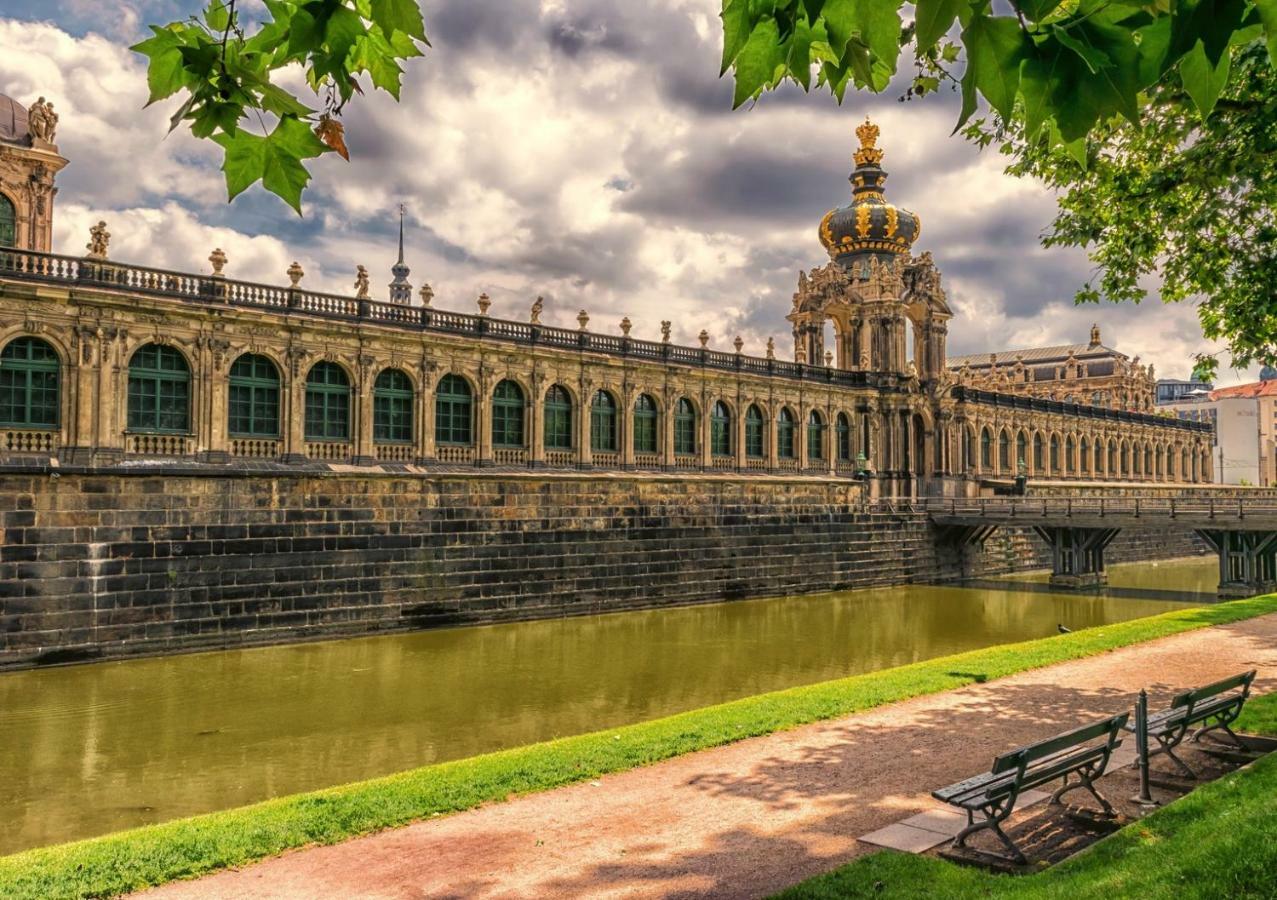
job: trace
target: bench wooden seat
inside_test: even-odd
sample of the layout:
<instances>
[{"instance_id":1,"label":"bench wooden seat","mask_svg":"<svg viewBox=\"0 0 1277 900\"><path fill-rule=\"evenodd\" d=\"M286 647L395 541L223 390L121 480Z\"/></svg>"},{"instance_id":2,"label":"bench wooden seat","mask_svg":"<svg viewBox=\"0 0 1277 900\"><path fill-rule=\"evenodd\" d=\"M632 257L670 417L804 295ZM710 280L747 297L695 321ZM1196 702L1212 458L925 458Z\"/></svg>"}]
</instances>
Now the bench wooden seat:
<instances>
[{"instance_id":1,"label":"bench wooden seat","mask_svg":"<svg viewBox=\"0 0 1277 900\"><path fill-rule=\"evenodd\" d=\"M1189 778L1197 778L1196 772L1174 753L1193 726L1200 725L1191 738L1193 742L1199 741L1203 735L1214 730L1223 730L1239 747L1243 744L1229 726L1240 715L1257 672L1253 670L1174 696L1169 707L1148 715L1148 735L1159 743L1159 748L1150 752L1149 756L1165 753ZM1133 732L1136 726L1131 722L1125 727Z\"/></svg>"},{"instance_id":2,"label":"bench wooden seat","mask_svg":"<svg viewBox=\"0 0 1277 900\"><path fill-rule=\"evenodd\" d=\"M1028 861L1001 828L1001 824L1013 811L1021 792L1062 779L1063 783L1050 799L1055 804L1068 791L1083 787L1094 796L1108 815L1115 814L1112 806L1096 789L1093 782L1105 772L1112 753L1121 743L1120 734L1130 714L1123 713L998 756L989 771L933 792L933 798L965 810L969 824L954 838L953 847L964 847L969 835L984 829L990 829L1009 850L1013 861L1023 864ZM984 818L976 819L977 812Z\"/></svg>"}]
</instances>

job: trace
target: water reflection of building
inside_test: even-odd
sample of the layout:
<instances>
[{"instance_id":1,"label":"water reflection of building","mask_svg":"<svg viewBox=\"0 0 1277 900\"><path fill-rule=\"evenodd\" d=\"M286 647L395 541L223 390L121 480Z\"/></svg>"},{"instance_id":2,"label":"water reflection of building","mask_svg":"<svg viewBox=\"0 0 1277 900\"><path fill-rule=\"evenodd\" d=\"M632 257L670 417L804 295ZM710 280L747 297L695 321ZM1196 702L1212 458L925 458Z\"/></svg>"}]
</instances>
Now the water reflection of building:
<instances>
[{"instance_id":1,"label":"water reflection of building","mask_svg":"<svg viewBox=\"0 0 1277 900\"><path fill-rule=\"evenodd\" d=\"M585 310L572 330L541 325L539 298L527 322L489 317L489 297L478 297L478 316L439 310L427 284L414 304L401 252L389 303L372 300L367 270L359 267L353 297L308 291L295 262L280 285L253 284L226 277L231 261L219 248L207 256L213 271L197 275L163 271L111 261L106 222L93 227L85 257L48 255L55 173L64 162L52 142L51 106L29 112L5 97L0 106L0 220L13 223L2 235L18 252L0 252L0 456L36 456L105 465L131 457L185 459L220 465L496 466L871 475L875 489L893 493L969 490L980 479L1026 473L1032 477L1196 482L1210 479L1205 428L1151 414L1152 371L1101 344L1097 329L1090 344L1028 352L1028 357L947 367L946 342L952 312L931 253L912 254L922 220L885 200L877 125L859 126L851 202L826 213L817 231L830 261L800 275L792 306L793 362L778 359L770 343L765 356L711 349L702 330L699 348L671 344L668 322L658 343L631 337L628 317L615 335L591 331Z\"/></svg>"}]
</instances>

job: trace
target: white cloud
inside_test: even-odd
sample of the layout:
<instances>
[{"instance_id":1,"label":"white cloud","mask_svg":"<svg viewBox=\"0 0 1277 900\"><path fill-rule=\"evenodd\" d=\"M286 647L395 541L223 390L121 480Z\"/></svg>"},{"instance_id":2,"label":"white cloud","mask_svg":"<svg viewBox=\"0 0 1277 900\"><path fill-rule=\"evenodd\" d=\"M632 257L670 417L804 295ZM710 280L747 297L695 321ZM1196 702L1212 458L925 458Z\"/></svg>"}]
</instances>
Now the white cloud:
<instances>
[{"instance_id":1,"label":"white cloud","mask_svg":"<svg viewBox=\"0 0 1277 900\"><path fill-rule=\"evenodd\" d=\"M570 326L581 307L603 331L630 315L637 335L656 336L660 319L673 319L675 338L689 342L704 327L722 348L739 332L758 351L770 334L789 347L786 314L797 271L825 261L814 230L825 209L845 202L854 128L868 109L882 125L890 199L923 215L920 249L933 250L959 315L949 330L955 353L1084 340L1093 319L1129 354L1140 354L1166 374L1183 374L1203 344L1191 307L1073 307L1070 298L1090 269L1082 253L1039 248L1036 235L1053 215L1053 199L1040 186L1003 175L1002 159L949 136L954 110L949 101L896 104L893 96L852 98L840 109L828 97L787 91L731 114L729 86L717 80L718 0L672 0L647 6L584 0L515 5L515 0L443 0L427 12L434 48L409 66L401 105L380 93L357 99L345 117L353 161L320 160L303 222L254 191L226 209L217 149L180 132L164 138L172 103L145 110L145 67L120 38L71 35L53 25L0 19L0 89L26 102L44 93L63 113L58 144L72 162L60 178L56 246L80 253L91 222L104 217L113 233L112 256L164 267L204 270L209 249L218 244L231 256L230 275L279 284L291 259L302 261L311 288L348 291L355 264L365 264L383 286L394 257L394 208L402 200L410 206L409 257L414 285L430 280L440 306L470 310L480 290L492 294L495 314L521 317L537 294L547 296L547 320ZM145 6L142 20L170 14Z\"/></svg>"}]
</instances>

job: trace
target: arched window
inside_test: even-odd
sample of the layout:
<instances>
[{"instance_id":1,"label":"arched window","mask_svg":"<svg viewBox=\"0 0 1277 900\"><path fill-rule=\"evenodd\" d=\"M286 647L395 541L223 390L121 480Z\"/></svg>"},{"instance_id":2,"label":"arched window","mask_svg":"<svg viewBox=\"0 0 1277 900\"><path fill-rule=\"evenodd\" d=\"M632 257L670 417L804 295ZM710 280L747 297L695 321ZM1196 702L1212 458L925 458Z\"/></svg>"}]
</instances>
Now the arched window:
<instances>
[{"instance_id":1,"label":"arched window","mask_svg":"<svg viewBox=\"0 0 1277 900\"><path fill-rule=\"evenodd\" d=\"M1064 465L1065 473L1070 475L1074 474L1075 443L1072 436L1067 436L1065 443L1065 456Z\"/></svg>"},{"instance_id":2,"label":"arched window","mask_svg":"<svg viewBox=\"0 0 1277 900\"><path fill-rule=\"evenodd\" d=\"M598 452L613 452L617 450L616 404L611 394L605 390L600 389L595 394L591 406L591 450Z\"/></svg>"},{"instance_id":3,"label":"arched window","mask_svg":"<svg viewBox=\"0 0 1277 900\"><path fill-rule=\"evenodd\" d=\"M696 450L696 419L695 408L688 398L680 398L677 404L674 419L674 453L679 454L693 454Z\"/></svg>"},{"instance_id":4,"label":"arched window","mask_svg":"<svg viewBox=\"0 0 1277 900\"><path fill-rule=\"evenodd\" d=\"M8 197L0 192L0 247L14 247L17 243L17 220L15 207Z\"/></svg>"},{"instance_id":5,"label":"arched window","mask_svg":"<svg viewBox=\"0 0 1277 900\"><path fill-rule=\"evenodd\" d=\"M305 437L309 440L348 440L350 433L350 390L349 381L343 369L337 364L330 362L319 362L313 366L307 376L305 403Z\"/></svg>"},{"instance_id":6,"label":"arched window","mask_svg":"<svg viewBox=\"0 0 1277 900\"><path fill-rule=\"evenodd\" d=\"M992 438L988 427L982 429L980 441L980 461L982 470L987 471L991 470L993 465L992 448Z\"/></svg>"},{"instance_id":7,"label":"arched window","mask_svg":"<svg viewBox=\"0 0 1277 900\"><path fill-rule=\"evenodd\" d=\"M1098 475L1102 472L1103 456L1103 450L1101 441L1097 438L1094 444L1094 474Z\"/></svg>"},{"instance_id":8,"label":"arched window","mask_svg":"<svg viewBox=\"0 0 1277 900\"><path fill-rule=\"evenodd\" d=\"M1090 444L1088 439L1084 437L1080 440L1079 449L1079 454L1080 470L1081 474L1090 474L1091 468Z\"/></svg>"},{"instance_id":9,"label":"arched window","mask_svg":"<svg viewBox=\"0 0 1277 900\"><path fill-rule=\"evenodd\" d=\"M44 340L31 337L19 337L6 345L0 355L0 425L15 427L55 427L59 420L59 360L53 347Z\"/></svg>"},{"instance_id":10,"label":"arched window","mask_svg":"<svg viewBox=\"0 0 1277 900\"><path fill-rule=\"evenodd\" d=\"M730 456L732 452L731 423L731 414L729 409L723 401L717 401L714 405L711 416L711 453L715 456Z\"/></svg>"},{"instance_id":11,"label":"arched window","mask_svg":"<svg viewBox=\"0 0 1277 900\"><path fill-rule=\"evenodd\" d=\"M492 408L492 441L494 447L511 448L522 448L525 444L524 435L525 403L523 389L513 380L505 379L498 383L493 393Z\"/></svg>"},{"instance_id":12,"label":"arched window","mask_svg":"<svg viewBox=\"0 0 1277 900\"><path fill-rule=\"evenodd\" d=\"M658 448L657 409L655 400L647 394L641 394L635 402L634 415L634 452L639 453L656 453Z\"/></svg>"},{"instance_id":13,"label":"arched window","mask_svg":"<svg viewBox=\"0 0 1277 900\"><path fill-rule=\"evenodd\" d=\"M1172 479L1176 477L1176 455L1173 447L1166 447L1166 464L1167 476Z\"/></svg>"},{"instance_id":14,"label":"arched window","mask_svg":"<svg viewBox=\"0 0 1277 900\"><path fill-rule=\"evenodd\" d=\"M1041 433L1035 433L1032 440L1033 448L1033 466L1035 474L1044 474L1044 447Z\"/></svg>"},{"instance_id":15,"label":"arched window","mask_svg":"<svg viewBox=\"0 0 1277 900\"><path fill-rule=\"evenodd\" d=\"M554 385L546 392L544 404L544 447L548 450L570 450L572 446L572 402L570 393L562 386Z\"/></svg>"},{"instance_id":16,"label":"arched window","mask_svg":"<svg viewBox=\"0 0 1277 900\"><path fill-rule=\"evenodd\" d=\"M764 456L764 418L760 409L755 405L751 404L747 411L745 419L745 447L747 457L760 458Z\"/></svg>"},{"instance_id":17,"label":"arched window","mask_svg":"<svg viewBox=\"0 0 1277 900\"><path fill-rule=\"evenodd\" d=\"M1108 457L1107 462L1106 475L1112 476L1118 473L1118 467L1117 446L1114 440L1110 439L1108 445Z\"/></svg>"},{"instance_id":18,"label":"arched window","mask_svg":"<svg viewBox=\"0 0 1277 900\"><path fill-rule=\"evenodd\" d=\"M1151 448L1147 444L1144 446L1143 457L1143 473L1147 476L1151 476L1153 473L1153 457Z\"/></svg>"},{"instance_id":19,"label":"arched window","mask_svg":"<svg viewBox=\"0 0 1277 900\"><path fill-rule=\"evenodd\" d=\"M791 459L796 456L794 437L794 429L795 423L793 413L786 407L782 407L778 416L777 427L777 445L778 455L782 458Z\"/></svg>"},{"instance_id":20,"label":"arched window","mask_svg":"<svg viewBox=\"0 0 1277 900\"><path fill-rule=\"evenodd\" d=\"M1125 442L1123 442L1120 447L1120 471L1122 475L1130 475L1128 448Z\"/></svg>"},{"instance_id":21,"label":"arched window","mask_svg":"<svg viewBox=\"0 0 1277 900\"><path fill-rule=\"evenodd\" d=\"M279 437L279 422L280 380L278 371L270 359L262 355L247 353L237 357L229 372L228 431L232 437Z\"/></svg>"},{"instance_id":22,"label":"arched window","mask_svg":"<svg viewBox=\"0 0 1277 900\"><path fill-rule=\"evenodd\" d=\"M1060 463L1059 456L1060 446L1058 436L1053 434L1050 438L1049 442L1050 468L1051 473L1055 474L1059 474L1060 470Z\"/></svg>"},{"instance_id":23,"label":"arched window","mask_svg":"<svg viewBox=\"0 0 1277 900\"><path fill-rule=\"evenodd\" d=\"M846 413L839 413L836 422L837 458L841 461L851 461L852 439L850 421Z\"/></svg>"},{"instance_id":24,"label":"arched window","mask_svg":"<svg viewBox=\"0 0 1277 900\"><path fill-rule=\"evenodd\" d=\"M373 438L376 443L411 443L413 439L413 409L415 396L412 383L407 374L398 369L387 369L380 372L374 383L373 400Z\"/></svg>"},{"instance_id":25,"label":"arched window","mask_svg":"<svg viewBox=\"0 0 1277 900\"><path fill-rule=\"evenodd\" d=\"M1027 466L1028 457L1027 438L1025 432L1021 431L1017 433L1015 449L1016 457L1015 461L1017 474L1019 474L1021 469Z\"/></svg>"},{"instance_id":26,"label":"arched window","mask_svg":"<svg viewBox=\"0 0 1277 900\"><path fill-rule=\"evenodd\" d=\"M129 368L127 425L130 430L158 432L185 433L190 431L190 370L182 354L174 348L149 343L138 349L131 359Z\"/></svg>"},{"instance_id":27,"label":"arched window","mask_svg":"<svg viewBox=\"0 0 1277 900\"><path fill-rule=\"evenodd\" d=\"M998 463L1000 472L1004 474L1011 472L1010 449L1010 440L1007 431L1004 429L999 432L998 441Z\"/></svg>"},{"instance_id":28,"label":"arched window","mask_svg":"<svg viewBox=\"0 0 1277 900\"><path fill-rule=\"evenodd\" d=\"M825 427L823 419L818 411L812 410L809 415L807 430L807 454L809 460L819 460L824 458L823 448Z\"/></svg>"},{"instance_id":29,"label":"arched window","mask_svg":"<svg viewBox=\"0 0 1277 900\"><path fill-rule=\"evenodd\" d=\"M436 443L454 445L469 445L473 443L472 428L473 396L469 383L461 376L454 374L448 374L441 378L436 390L435 413Z\"/></svg>"}]
</instances>

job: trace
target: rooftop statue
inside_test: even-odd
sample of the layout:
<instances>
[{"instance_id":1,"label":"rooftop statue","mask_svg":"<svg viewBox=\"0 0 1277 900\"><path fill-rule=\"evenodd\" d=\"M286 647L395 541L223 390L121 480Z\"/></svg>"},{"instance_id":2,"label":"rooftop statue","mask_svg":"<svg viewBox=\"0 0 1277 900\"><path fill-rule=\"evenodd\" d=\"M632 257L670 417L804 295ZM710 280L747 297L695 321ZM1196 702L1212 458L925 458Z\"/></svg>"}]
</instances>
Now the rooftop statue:
<instances>
[{"instance_id":1,"label":"rooftop statue","mask_svg":"<svg viewBox=\"0 0 1277 900\"><path fill-rule=\"evenodd\" d=\"M42 95L28 110L28 128L32 137L48 143L53 143L59 118L58 114L54 112L52 103L47 102Z\"/></svg>"}]
</instances>

